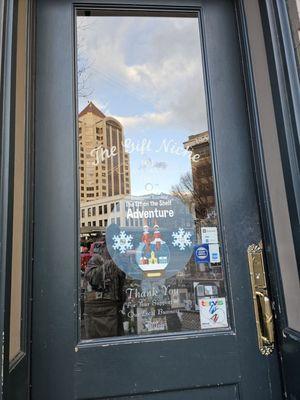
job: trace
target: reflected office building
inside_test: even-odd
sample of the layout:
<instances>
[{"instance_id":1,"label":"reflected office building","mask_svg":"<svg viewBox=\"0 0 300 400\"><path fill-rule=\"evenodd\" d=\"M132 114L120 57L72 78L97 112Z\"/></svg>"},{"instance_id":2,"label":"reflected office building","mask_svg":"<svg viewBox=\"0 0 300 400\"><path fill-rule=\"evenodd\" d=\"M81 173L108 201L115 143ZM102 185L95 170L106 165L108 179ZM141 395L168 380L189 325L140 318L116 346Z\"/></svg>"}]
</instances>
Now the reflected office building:
<instances>
[{"instance_id":1,"label":"reflected office building","mask_svg":"<svg viewBox=\"0 0 300 400\"><path fill-rule=\"evenodd\" d=\"M120 212L120 204L125 197L131 194L130 175L130 168L129 155L124 149L124 131L122 125L114 118L106 115L101 111L90 101L89 104L79 113L79 137L80 187L81 223L81 228L90 227L95 227L104 228L109 224L113 222L119 223L121 217ZM115 221L109 220L108 214L111 218L115 218Z\"/></svg>"},{"instance_id":2,"label":"reflected office building","mask_svg":"<svg viewBox=\"0 0 300 400\"><path fill-rule=\"evenodd\" d=\"M81 181L80 194L82 202L96 200L105 196L116 196L124 194L130 194L130 177L129 154L125 152L123 148L124 136L122 125L114 118L105 116L91 101L79 114L79 133L80 155L80 175Z\"/></svg>"}]
</instances>

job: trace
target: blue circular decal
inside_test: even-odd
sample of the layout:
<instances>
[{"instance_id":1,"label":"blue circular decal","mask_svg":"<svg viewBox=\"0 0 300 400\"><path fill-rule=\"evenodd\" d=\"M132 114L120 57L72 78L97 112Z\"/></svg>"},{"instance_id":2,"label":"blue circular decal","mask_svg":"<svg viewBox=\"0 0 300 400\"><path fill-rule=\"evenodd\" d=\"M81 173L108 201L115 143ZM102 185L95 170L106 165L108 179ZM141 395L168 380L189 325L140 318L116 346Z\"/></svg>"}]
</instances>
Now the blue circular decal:
<instances>
[{"instance_id":1,"label":"blue circular decal","mask_svg":"<svg viewBox=\"0 0 300 400\"><path fill-rule=\"evenodd\" d=\"M196 251L196 256L201 260L203 260L207 258L208 257L208 253L207 249L203 247L199 247Z\"/></svg>"},{"instance_id":2,"label":"blue circular decal","mask_svg":"<svg viewBox=\"0 0 300 400\"><path fill-rule=\"evenodd\" d=\"M126 198L120 206L121 217L118 223L114 223L108 226L106 232L106 241L108 250L115 263L128 275L135 279L141 280L147 278L165 278L174 275L184 268L192 256L195 237L195 223L192 215L184 203L177 197L165 194L157 195L152 194L147 196L133 196Z\"/></svg>"}]
</instances>

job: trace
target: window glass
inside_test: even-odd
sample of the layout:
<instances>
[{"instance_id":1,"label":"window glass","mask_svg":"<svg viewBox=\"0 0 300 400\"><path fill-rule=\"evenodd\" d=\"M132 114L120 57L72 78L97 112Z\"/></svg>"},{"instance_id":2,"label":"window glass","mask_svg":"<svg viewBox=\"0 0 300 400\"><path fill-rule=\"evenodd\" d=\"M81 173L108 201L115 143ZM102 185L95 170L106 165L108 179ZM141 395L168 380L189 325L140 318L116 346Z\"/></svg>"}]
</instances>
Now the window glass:
<instances>
[{"instance_id":1,"label":"window glass","mask_svg":"<svg viewBox=\"0 0 300 400\"><path fill-rule=\"evenodd\" d=\"M23 267L24 259L23 250L24 236L24 226L25 188L25 170L26 132L25 127L26 105L26 42L27 2L23 1L18 3L18 13L16 39L16 92L15 109L14 166L13 201L13 223L12 227L13 233L12 241L11 278L11 293L10 316L9 358L11 363L16 359L23 348L22 335L25 307L24 300L22 304L23 295L22 280L25 279Z\"/></svg>"},{"instance_id":2,"label":"window glass","mask_svg":"<svg viewBox=\"0 0 300 400\"><path fill-rule=\"evenodd\" d=\"M78 163L88 169L89 174L81 191L81 210L89 207L87 215L81 214L81 275L81 338L88 339L121 336L162 334L228 328L228 323L225 278L212 169L212 162L207 117L198 15L157 17L149 14L141 16L94 16L92 11L90 16L77 16L78 54L78 91L80 142L85 151L79 154ZM97 222L90 223L90 207L97 211ZM101 167L99 194L95 192L97 172ZM103 132L100 143L96 133ZM94 192L91 199L88 191Z\"/></svg>"},{"instance_id":3,"label":"window glass","mask_svg":"<svg viewBox=\"0 0 300 400\"><path fill-rule=\"evenodd\" d=\"M290 22L291 32L293 37L294 47L298 65L298 72L299 74L300 64L300 1L298 0L287 0L287 8L289 16Z\"/></svg>"}]
</instances>

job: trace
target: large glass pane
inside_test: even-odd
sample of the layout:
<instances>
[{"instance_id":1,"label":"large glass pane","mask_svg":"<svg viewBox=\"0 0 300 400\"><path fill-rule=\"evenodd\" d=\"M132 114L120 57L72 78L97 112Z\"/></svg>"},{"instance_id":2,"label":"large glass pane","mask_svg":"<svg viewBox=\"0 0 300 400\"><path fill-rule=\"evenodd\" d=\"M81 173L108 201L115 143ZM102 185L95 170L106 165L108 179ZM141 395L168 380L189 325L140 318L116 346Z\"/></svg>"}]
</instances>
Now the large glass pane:
<instances>
[{"instance_id":1,"label":"large glass pane","mask_svg":"<svg viewBox=\"0 0 300 400\"><path fill-rule=\"evenodd\" d=\"M78 145L79 161L81 274L81 335L83 339L128 335L146 335L199 330L228 328L227 303L213 179L202 63L198 15L177 16L135 15L130 16L94 15L91 11L88 16L77 16L78 50Z\"/></svg>"}]
</instances>

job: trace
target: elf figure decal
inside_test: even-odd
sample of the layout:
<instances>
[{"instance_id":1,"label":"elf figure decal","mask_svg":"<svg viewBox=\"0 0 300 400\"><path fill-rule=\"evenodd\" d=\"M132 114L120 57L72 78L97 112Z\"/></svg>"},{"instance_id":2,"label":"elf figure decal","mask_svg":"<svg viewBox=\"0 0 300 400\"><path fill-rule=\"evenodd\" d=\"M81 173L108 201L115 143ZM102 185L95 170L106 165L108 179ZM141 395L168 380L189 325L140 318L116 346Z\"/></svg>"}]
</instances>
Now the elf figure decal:
<instances>
[{"instance_id":1,"label":"elf figure decal","mask_svg":"<svg viewBox=\"0 0 300 400\"><path fill-rule=\"evenodd\" d=\"M149 228L147 224L146 226L145 224L144 229L141 242L144 243L146 252L150 252L150 247L151 239L149 231Z\"/></svg>"},{"instance_id":2,"label":"elf figure decal","mask_svg":"<svg viewBox=\"0 0 300 400\"><path fill-rule=\"evenodd\" d=\"M154 240L150 243L154 244L157 251L160 249L161 245L162 244L166 243L162 241L161 236L158 225L155 225L154 228L154 235L153 233Z\"/></svg>"},{"instance_id":3,"label":"elf figure decal","mask_svg":"<svg viewBox=\"0 0 300 400\"><path fill-rule=\"evenodd\" d=\"M170 259L170 255L169 248L165 241L162 240L160 230L159 232L159 227L156 223L153 228L153 233L149 233L149 227L145 224L141 242L136 250L136 261L139 266L146 276L151 277L159 277L163 275L164 271L168 264Z\"/></svg>"}]
</instances>

